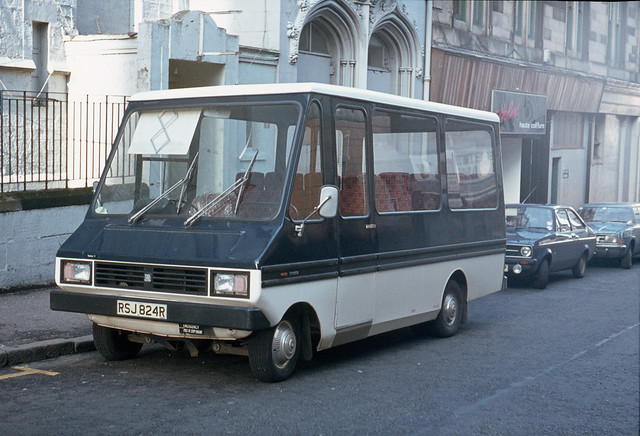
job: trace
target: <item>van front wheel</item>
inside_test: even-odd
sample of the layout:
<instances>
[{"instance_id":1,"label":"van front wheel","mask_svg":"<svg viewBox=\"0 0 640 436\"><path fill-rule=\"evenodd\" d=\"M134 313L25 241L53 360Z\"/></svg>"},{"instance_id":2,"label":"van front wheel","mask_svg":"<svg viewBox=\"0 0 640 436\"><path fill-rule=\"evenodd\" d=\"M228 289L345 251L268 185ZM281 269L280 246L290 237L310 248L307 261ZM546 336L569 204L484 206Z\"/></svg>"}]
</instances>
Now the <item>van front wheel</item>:
<instances>
[{"instance_id":1,"label":"van front wheel","mask_svg":"<svg viewBox=\"0 0 640 436\"><path fill-rule=\"evenodd\" d=\"M285 318L277 325L267 330L257 332L249 339L249 361L252 372L259 380L267 382L275 382L284 380L290 376L293 372L297 363L300 353L300 330L297 322Z\"/></svg>"},{"instance_id":2,"label":"van front wheel","mask_svg":"<svg viewBox=\"0 0 640 436\"><path fill-rule=\"evenodd\" d=\"M96 348L103 357L108 360L124 360L132 358L136 356L142 347L141 343L132 342L127 338L128 333L124 331L116 329L100 326L94 323L93 326L93 337Z\"/></svg>"}]
</instances>

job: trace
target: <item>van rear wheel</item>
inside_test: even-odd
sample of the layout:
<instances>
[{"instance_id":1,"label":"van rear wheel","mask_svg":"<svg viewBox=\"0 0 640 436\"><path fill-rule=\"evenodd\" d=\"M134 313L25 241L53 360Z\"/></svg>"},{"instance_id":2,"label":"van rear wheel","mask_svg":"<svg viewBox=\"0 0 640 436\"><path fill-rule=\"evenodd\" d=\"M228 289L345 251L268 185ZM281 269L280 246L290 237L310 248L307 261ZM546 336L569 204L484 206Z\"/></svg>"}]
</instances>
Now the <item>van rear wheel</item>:
<instances>
[{"instance_id":1,"label":"van rear wheel","mask_svg":"<svg viewBox=\"0 0 640 436\"><path fill-rule=\"evenodd\" d=\"M128 332L116 329L101 326L93 323L93 337L96 348L105 359L114 361L130 359L136 356L142 347L142 343L130 342L127 336Z\"/></svg>"},{"instance_id":2,"label":"van rear wheel","mask_svg":"<svg viewBox=\"0 0 640 436\"><path fill-rule=\"evenodd\" d=\"M431 326L432 335L443 338L453 336L458 330L462 320L465 309L465 303L460 285L455 280L450 280L446 287L443 297L441 310Z\"/></svg>"},{"instance_id":3,"label":"van rear wheel","mask_svg":"<svg viewBox=\"0 0 640 436\"><path fill-rule=\"evenodd\" d=\"M256 332L249 340L249 361L252 372L259 380L267 382L275 382L285 380L293 373L300 354L300 330L299 325L295 320L285 318L277 325L267 330Z\"/></svg>"}]
</instances>

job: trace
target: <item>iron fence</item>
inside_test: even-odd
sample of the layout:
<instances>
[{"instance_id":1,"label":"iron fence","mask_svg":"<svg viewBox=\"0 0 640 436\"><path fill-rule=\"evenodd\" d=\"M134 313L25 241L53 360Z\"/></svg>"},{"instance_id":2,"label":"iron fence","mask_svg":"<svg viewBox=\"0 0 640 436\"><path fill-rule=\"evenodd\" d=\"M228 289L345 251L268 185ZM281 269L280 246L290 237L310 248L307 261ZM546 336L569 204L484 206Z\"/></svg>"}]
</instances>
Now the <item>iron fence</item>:
<instances>
[{"instance_id":1,"label":"iron fence","mask_svg":"<svg viewBox=\"0 0 640 436\"><path fill-rule=\"evenodd\" d=\"M0 90L0 192L27 191L87 187L100 177L123 115L126 103L126 96L76 96L66 93L38 93L27 91L14 91ZM121 169L128 172L132 169L128 166ZM118 174L123 177L129 174Z\"/></svg>"}]
</instances>

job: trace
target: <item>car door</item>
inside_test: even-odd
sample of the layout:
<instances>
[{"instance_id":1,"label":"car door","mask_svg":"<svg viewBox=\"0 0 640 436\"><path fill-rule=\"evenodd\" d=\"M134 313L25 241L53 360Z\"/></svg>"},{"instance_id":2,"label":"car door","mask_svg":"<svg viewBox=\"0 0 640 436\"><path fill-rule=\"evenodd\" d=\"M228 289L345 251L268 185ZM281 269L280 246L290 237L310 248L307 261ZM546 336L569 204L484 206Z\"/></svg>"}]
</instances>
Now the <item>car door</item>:
<instances>
[{"instance_id":1,"label":"car door","mask_svg":"<svg viewBox=\"0 0 640 436\"><path fill-rule=\"evenodd\" d=\"M557 229L556 234L555 243L552 249L553 253L553 259L551 267L555 271L568 268L577 262L579 240L579 236L573 232L569 218L566 209L557 209L555 212Z\"/></svg>"},{"instance_id":2,"label":"car door","mask_svg":"<svg viewBox=\"0 0 640 436\"><path fill-rule=\"evenodd\" d=\"M586 246L591 250L595 250L595 236L592 232L580 217L573 209L567 209L566 212L572 227L572 234L577 235L578 242L577 247L577 254L578 258L583 255Z\"/></svg>"}]
</instances>

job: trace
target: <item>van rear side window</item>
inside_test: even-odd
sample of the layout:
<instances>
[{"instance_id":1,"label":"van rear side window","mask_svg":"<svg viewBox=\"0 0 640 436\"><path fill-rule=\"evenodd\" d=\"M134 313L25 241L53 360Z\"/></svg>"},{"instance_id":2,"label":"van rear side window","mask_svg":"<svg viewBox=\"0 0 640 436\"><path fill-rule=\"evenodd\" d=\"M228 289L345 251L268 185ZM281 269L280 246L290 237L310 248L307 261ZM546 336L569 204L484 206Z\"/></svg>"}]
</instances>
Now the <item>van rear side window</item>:
<instances>
[{"instance_id":1,"label":"van rear side window","mask_svg":"<svg viewBox=\"0 0 640 436\"><path fill-rule=\"evenodd\" d=\"M481 126L474 123L452 120L447 120L445 130L445 139L448 193L448 201L450 209L474 209L493 208L497 207L498 195L492 140L492 132L485 126Z\"/></svg>"}]
</instances>

